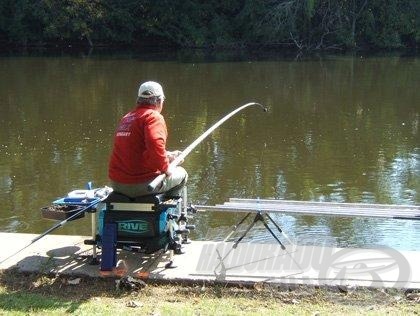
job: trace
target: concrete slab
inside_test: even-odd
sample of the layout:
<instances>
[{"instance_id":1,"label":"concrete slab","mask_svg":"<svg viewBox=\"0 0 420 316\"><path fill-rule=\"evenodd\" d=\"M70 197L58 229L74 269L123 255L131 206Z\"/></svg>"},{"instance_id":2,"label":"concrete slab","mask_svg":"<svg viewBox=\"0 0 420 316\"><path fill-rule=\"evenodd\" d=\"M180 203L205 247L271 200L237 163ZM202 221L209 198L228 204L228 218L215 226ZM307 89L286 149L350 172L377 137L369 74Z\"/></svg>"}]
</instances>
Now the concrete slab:
<instances>
[{"instance_id":1,"label":"concrete slab","mask_svg":"<svg viewBox=\"0 0 420 316\"><path fill-rule=\"evenodd\" d=\"M130 275L156 280L171 282L200 282L213 281L237 283L267 282L280 285L304 284L318 286L343 286L386 287L420 289L420 252L406 251L399 251L390 248L370 249L342 248L288 245L285 251L277 244L240 243L235 249L232 243L205 241L195 241L183 247L184 254L174 256L175 269L164 269L170 256L161 253L150 255L121 251L117 258L124 261ZM101 277L98 265L90 265L91 247L84 245L84 240L90 237L76 236L48 235L11 257L16 251L30 244L37 235L28 234L0 233L0 270L14 267L23 272L32 272L49 273L74 276Z\"/></svg>"}]
</instances>

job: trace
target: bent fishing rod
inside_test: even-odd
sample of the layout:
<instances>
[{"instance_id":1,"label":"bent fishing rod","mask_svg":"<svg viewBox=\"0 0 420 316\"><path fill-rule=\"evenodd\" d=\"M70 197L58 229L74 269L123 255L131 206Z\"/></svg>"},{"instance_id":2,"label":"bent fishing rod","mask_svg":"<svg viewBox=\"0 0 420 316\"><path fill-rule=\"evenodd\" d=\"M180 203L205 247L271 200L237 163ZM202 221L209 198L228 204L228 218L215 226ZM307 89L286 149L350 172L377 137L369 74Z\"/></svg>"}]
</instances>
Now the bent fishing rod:
<instances>
[{"instance_id":1,"label":"bent fishing rod","mask_svg":"<svg viewBox=\"0 0 420 316\"><path fill-rule=\"evenodd\" d=\"M248 107L256 105L262 108L265 113L269 110L260 103L252 102L241 106L236 109L225 116L217 122L206 131L200 136L175 158L170 164L168 169L174 168L180 164L188 154L216 129L222 124L237 113ZM158 176L148 184L148 191L150 192L154 191L159 184L163 182L166 177L165 173Z\"/></svg>"},{"instance_id":2,"label":"bent fishing rod","mask_svg":"<svg viewBox=\"0 0 420 316\"><path fill-rule=\"evenodd\" d=\"M66 219L56 224L40 235L31 240L30 243L25 246L6 258L1 261L0 260L0 264L1 264L9 259L13 257L30 246L37 241L46 236L46 235L60 227L64 226L67 222L72 220L76 218L84 212L100 203L101 202L106 198L106 196L101 199L97 200L94 201L77 212L70 216Z\"/></svg>"}]
</instances>

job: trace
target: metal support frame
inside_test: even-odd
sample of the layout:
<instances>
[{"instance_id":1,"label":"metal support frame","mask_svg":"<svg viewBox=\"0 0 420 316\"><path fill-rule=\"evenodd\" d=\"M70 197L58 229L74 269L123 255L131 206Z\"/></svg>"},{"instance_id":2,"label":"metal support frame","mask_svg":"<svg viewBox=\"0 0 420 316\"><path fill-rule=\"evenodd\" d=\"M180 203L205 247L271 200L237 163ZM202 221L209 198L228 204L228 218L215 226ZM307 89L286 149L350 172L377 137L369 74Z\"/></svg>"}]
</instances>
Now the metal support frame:
<instances>
[{"instance_id":1,"label":"metal support frame","mask_svg":"<svg viewBox=\"0 0 420 316\"><path fill-rule=\"evenodd\" d=\"M91 229L92 241L96 240L97 220L96 212L96 208L94 212L92 209L91 218ZM92 246L92 257L90 263L92 265L98 265L99 263L99 261L97 257L97 248L96 241Z\"/></svg>"},{"instance_id":2,"label":"metal support frame","mask_svg":"<svg viewBox=\"0 0 420 316\"><path fill-rule=\"evenodd\" d=\"M279 244L284 251L286 249L283 243L279 239L268 225L267 221L265 217L267 217L269 221L273 223L277 230L282 234L290 241L278 224L266 213L261 211L258 211L255 216L253 220L249 225L245 231L233 244L233 248L236 248L237 246L243 239L253 227L257 222L261 221L265 227L275 239ZM248 212L241 220L238 224L234 226L231 232L223 241L227 241L238 229L253 212Z\"/></svg>"},{"instance_id":3,"label":"metal support frame","mask_svg":"<svg viewBox=\"0 0 420 316\"><path fill-rule=\"evenodd\" d=\"M256 223L261 221L265 227L275 239L283 250L290 256L289 252L284 245L268 225L268 221L272 223L276 228L285 238L290 244L293 244L289 238L280 227L273 219L269 214L264 211L259 210L257 211L249 212L237 223L239 224L234 225L232 230L224 240L225 243L238 229L251 215L252 213L256 213L252 221L248 226L244 233L234 242L232 248L222 257L220 253L217 251L218 258L219 262L216 266L215 269L216 278L224 278L227 269L224 264L224 260L227 258L243 239L254 226ZM303 271L301 267L298 262L291 257L291 258L299 268ZM216 271L221 265L221 273L217 274Z\"/></svg>"}]
</instances>

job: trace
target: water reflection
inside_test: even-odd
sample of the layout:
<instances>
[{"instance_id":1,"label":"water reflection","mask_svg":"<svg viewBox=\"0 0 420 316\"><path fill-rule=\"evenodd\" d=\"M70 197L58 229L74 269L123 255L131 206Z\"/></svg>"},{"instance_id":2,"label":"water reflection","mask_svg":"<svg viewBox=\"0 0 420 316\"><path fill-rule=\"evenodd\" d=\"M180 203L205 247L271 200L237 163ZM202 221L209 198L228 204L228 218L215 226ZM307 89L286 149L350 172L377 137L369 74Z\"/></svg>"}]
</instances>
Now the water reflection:
<instances>
[{"instance_id":1,"label":"water reflection","mask_svg":"<svg viewBox=\"0 0 420 316\"><path fill-rule=\"evenodd\" d=\"M190 174L190 199L198 204L212 204L224 202L230 197L272 198L325 201L407 204L419 204L419 132L420 66L418 58L385 57L360 58L335 56L297 61L273 58L257 60L243 58L239 61L201 58L190 61L138 55L131 58L104 55L96 57L0 57L0 179L1 219L16 216L18 221L31 223L30 232L39 233L50 227L52 223L41 219L39 209L66 192L82 187L92 179L99 186L107 184L107 166L113 131L118 120L133 104L138 83L150 79L161 81L168 99L164 111L170 132L169 147L183 149L221 117L238 106L251 101L258 101L269 107L271 112L265 114L255 109L246 110L220 127L187 158L185 165ZM403 243L397 236L409 228L412 235L419 231L417 224L389 224L379 221L330 219L309 217L283 218L284 224L296 238L319 241L316 237L351 244L356 240L361 244L383 243L414 249L420 246L414 237ZM239 215L207 214L196 218L199 228L196 238L204 238L204 232L221 226L228 227L234 224ZM87 224L65 226L61 233L90 234ZM0 230L24 230L11 222L0 222Z\"/></svg>"}]
</instances>

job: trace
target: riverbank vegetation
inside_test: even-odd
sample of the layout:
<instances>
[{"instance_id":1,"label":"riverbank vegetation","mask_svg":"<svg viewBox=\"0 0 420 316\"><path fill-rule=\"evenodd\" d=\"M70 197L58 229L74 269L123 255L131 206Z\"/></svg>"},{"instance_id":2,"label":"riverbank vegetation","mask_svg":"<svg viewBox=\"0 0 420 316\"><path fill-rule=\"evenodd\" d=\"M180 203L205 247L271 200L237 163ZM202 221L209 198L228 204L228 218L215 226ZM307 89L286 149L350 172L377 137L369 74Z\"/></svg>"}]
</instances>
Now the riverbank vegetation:
<instances>
[{"instance_id":1,"label":"riverbank vegetation","mask_svg":"<svg viewBox=\"0 0 420 316\"><path fill-rule=\"evenodd\" d=\"M303 50L348 49L375 49L416 48L420 42L420 2L416 0L249 0L209 1L189 0L178 1L166 0L157 1L149 0L5 0L0 2L0 41L3 45L20 46L78 45L91 46L122 46L139 47L162 46L181 48L217 48L221 47L236 48L254 47L265 48L277 47Z\"/></svg>"},{"instance_id":2,"label":"riverbank vegetation","mask_svg":"<svg viewBox=\"0 0 420 316\"><path fill-rule=\"evenodd\" d=\"M130 291L116 289L114 279L93 279L89 278L71 279L64 277L51 277L35 274L22 274L12 271L0 272L0 315L61 315L68 312L77 315L219 315L297 315L329 315L346 314L353 315L416 314L420 313L419 293L413 292L408 293L401 290L355 289L349 291L298 286L290 288L257 283L252 286L237 286L201 284L193 285L171 284L149 284L140 290Z\"/></svg>"}]
</instances>

